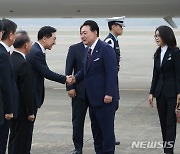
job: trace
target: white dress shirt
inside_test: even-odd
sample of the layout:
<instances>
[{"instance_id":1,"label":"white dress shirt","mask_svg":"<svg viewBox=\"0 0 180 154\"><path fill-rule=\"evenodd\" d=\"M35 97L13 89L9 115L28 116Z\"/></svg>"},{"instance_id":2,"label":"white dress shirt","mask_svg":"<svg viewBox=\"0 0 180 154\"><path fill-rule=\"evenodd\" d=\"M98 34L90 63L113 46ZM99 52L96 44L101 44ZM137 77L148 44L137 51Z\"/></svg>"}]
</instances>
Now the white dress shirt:
<instances>
[{"instance_id":1,"label":"white dress shirt","mask_svg":"<svg viewBox=\"0 0 180 154\"><path fill-rule=\"evenodd\" d=\"M38 43L43 53L45 54L46 52L45 48L37 41L36 43Z\"/></svg>"},{"instance_id":2,"label":"white dress shirt","mask_svg":"<svg viewBox=\"0 0 180 154\"><path fill-rule=\"evenodd\" d=\"M99 39L98 37L95 42L92 44L90 48L91 48L91 56L92 54L94 49Z\"/></svg>"},{"instance_id":3,"label":"white dress shirt","mask_svg":"<svg viewBox=\"0 0 180 154\"><path fill-rule=\"evenodd\" d=\"M161 62L161 66L162 64L163 59L168 47L166 44L164 47L161 47L161 57L160 55Z\"/></svg>"}]
</instances>

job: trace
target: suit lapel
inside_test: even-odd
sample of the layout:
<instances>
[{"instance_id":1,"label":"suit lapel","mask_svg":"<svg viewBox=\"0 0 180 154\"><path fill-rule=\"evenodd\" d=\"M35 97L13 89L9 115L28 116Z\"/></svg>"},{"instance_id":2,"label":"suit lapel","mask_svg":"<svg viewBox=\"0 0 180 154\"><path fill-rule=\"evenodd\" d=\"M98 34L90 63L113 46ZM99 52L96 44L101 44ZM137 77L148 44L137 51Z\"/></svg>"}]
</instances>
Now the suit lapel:
<instances>
[{"instance_id":1,"label":"suit lapel","mask_svg":"<svg viewBox=\"0 0 180 154\"><path fill-rule=\"evenodd\" d=\"M168 58L171 57L170 51L168 47L167 51L166 51L164 56L163 59L161 67L163 67L167 61Z\"/></svg>"},{"instance_id":2,"label":"suit lapel","mask_svg":"<svg viewBox=\"0 0 180 154\"><path fill-rule=\"evenodd\" d=\"M161 66L160 59L160 48L158 48L155 54L156 54L154 57L154 59L155 67L159 70Z\"/></svg>"},{"instance_id":3,"label":"suit lapel","mask_svg":"<svg viewBox=\"0 0 180 154\"><path fill-rule=\"evenodd\" d=\"M92 64L94 59L95 59L98 54L98 52L99 52L97 47L96 46L92 53L90 61L88 68L91 67Z\"/></svg>"},{"instance_id":4,"label":"suit lapel","mask_svg":"<svg viewBox=\"0 0 180 154\"><path fill-rule=\"evenodd\" d=\"M95 59L98 54L99 50L98 52L99 46L99 39L93 51L92 52L91 58L89 64L87 68L86 73L88 72L92 64L94 59ZM87 64L87 51L86 54L86 63L84 64Z\"/></svg>"},{"instance_id":5,"label":"suit lapel","mask_svg":"<svg viewBox=\"0 0 180 154\"><path fill-rule=\"evenodd\" d=\"M7 51L5 47L0 43L2 50L0 51L2 51L9 57L10 56Z\"/></svg>"},{"instance_id":6,"label":"suit lapel","mask_svg":"<svg viewBox=\"0 0 180 154\"><path fill-rule=\"evenodd\" d=\"M46 58L46 53L43 53L42 49L38 43L36 42L34 43L35 47L37 47L39 50L36 51L39 52L44 56L45 60Z\"/></svg>"}]
</instances>

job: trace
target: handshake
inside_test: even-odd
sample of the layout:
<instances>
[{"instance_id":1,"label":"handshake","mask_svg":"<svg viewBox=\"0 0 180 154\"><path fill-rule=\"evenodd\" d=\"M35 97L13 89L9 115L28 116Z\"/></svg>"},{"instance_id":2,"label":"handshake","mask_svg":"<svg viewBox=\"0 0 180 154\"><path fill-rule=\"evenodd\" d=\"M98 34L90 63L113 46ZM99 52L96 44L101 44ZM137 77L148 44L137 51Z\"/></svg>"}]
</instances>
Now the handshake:
<instances>
[{"instance_id":1,"label":"handshake","mask_svg":"<svg viewBox=\"0 0 180 154\"><path fill-rule=\"evenodd\" d=\"M75 77L72 75L67 75L66 78L66 82L68 86L73 85L76 81Z\"/></svg>"}]
</instances>

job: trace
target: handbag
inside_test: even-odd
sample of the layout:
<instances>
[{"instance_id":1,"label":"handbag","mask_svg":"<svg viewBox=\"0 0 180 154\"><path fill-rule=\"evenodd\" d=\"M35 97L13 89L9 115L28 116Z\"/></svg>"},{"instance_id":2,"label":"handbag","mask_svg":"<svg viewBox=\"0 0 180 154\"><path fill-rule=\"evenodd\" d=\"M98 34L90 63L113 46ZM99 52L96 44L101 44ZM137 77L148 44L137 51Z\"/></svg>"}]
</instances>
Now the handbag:
<instances>
[{"instance_id":1,"label":"handbag","mask_svg":"<svg viewBox=\"0 0 180 154\"><path fill-rule=\"evenodd\" d=\"M179 101L176 105L175 113L176 115L177 122L180 123L180 103Z\"/></svg>"}]
</instances>

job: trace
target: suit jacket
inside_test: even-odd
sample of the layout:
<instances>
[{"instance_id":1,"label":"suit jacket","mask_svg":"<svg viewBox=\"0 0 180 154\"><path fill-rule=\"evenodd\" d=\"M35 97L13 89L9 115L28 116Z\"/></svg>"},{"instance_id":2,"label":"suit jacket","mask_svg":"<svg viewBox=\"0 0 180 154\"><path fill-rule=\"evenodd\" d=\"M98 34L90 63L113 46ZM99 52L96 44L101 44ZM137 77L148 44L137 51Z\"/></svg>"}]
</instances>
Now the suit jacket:
<instances>
[{"instance_id":1,"label":"suit jacket","mask_svg":"<svg viewBox=\"0 0 180 154\"><path fill-rule=\"evenodd\" d=\"M162 65L160 65L160 58L161 48L158 48L154 59L154 65L152 81L151 85L150 94L154 94L152 95L157 98L161 93L168 98L175 97L180 93L180 50L177 48L171 48L169 46L164 56L162 63Z\"/></svg>"},{"instance_id":2,"label":"suit jacket","mask_svg":"<svg viewBox=\"0 0 180 154\"><path fill-rule=\"evenodd\" d=\"M15 81L14 73L12 65L10 59L10 57L5 48L1 43L0 46L0 73L1 89L2 99L4 110L4 114L11 113L13 113L15 118L16 116L17 118L18 108L18 96L17 89Z\"/></svg>"},{"instance_id":3,"label":"suit jacket","mask_svg":"<svg viewBox=\"0 0 180 154\"><path fill-rule=\"evenodd\" d=\"M88 99L91 106L96 107L102 106L105 105L104 100L105 95L108 95L113 97L113 104L118 105L114 103L118 103L119 94L118 90L117 79L118 81L117 73L117 69L116 56L114 50L106 43L100 40L99 39L92 53L91 59L89 64L87 68L86 66L87 56L87 51L84 60L83 70L82 68L75 76L76 78L77 83L78 82L84 78L85 84L85 88Z\"/></svg>"},{"instance_id":4,"label":"suit jacket","mask_svg":"<svg viewBox=\"0 0 180 154\"><path fill-rule=\"evenodd\" d=\"M66 64L66 75L71 75L72 73L75 74L82 68L82 63L85 53L85 47L83 43L81 42L79 43L78 43L69 47L69 50L67 55ZM76 91L76 98L86 99L85 98L85 89L84 82L82 79L82 81L78 83L73 85L74 86L67 86L67 90L75 89Z\"/></svg>"},{"instance_id":5,"label":"suit jacket","mask_svg":"<svg viewBox=\"0 0 180 154\"><path fill-rule=\"evenodd\" d=\"M24 58L20 53L14 52L13 52L10 58L12 58L11 59L15 73L17 89L18 89L19 103L19 116L26 116L34 114L34 101L33 86L31 66Z\"/></svg>"},{"instance_id":6,"label":"suit jacket","mask_svg":"<svg viewBox=\"0 0 180 154\"><path fill-rule=\"evenodd\" d=\"M62 75L61 75L50 70L46 62L45 54L42 51L38 43L34 43L32 46L30 53L26 56L27 59L30 63L32 67L33 75L33 87L35 94L35 103L36 107L40 108L43 103L44 99L45 92L44 87L44 78L64 84L66 81L66 76Z\"/></svg>"},{"instance_id":7,"label":"suit jacket","mask_svg":"<svg viewBox=\"0 0 180 154\"><path fill-rule=\"evenodd\" d=\"M2 98L1 87L1 79L0 82L0 126L4 121L4 110Z\"/></svg>"}]
</instances>

